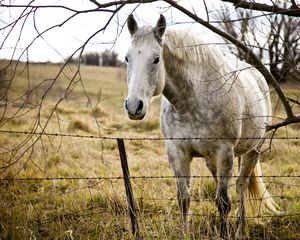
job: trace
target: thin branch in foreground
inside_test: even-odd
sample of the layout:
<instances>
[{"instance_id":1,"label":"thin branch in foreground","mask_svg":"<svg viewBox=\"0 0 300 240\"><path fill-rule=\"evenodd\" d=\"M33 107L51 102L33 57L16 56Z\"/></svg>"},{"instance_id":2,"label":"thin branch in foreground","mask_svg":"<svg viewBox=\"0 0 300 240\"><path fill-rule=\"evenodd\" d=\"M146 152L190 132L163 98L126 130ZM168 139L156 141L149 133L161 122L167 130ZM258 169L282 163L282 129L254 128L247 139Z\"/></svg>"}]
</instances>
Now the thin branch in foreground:
<instances>
[{"instance_id":1,"label":"thin branch in foreground","mask_svg":"<svg viewBox=\"0 0 300 240\"><path fill-rule=\"evenodd\" d=\"M267 126L266 129L268 131L275 129L275 130L281 127L286 126L292 124L300 123L300 116L295 116L291 118L287 118L280 122L276 124L270 125Z\"/></svg>"},{"instance_id":2,"label":"thin branch in foreground","mask_svg":"<svg viewBox=\"0 0 300 240\"><path fill-rule=\"evenodd\" d=\"M293 99L288 97L287 99L291 102L296 103L294 104L300 105L300 101Z\"/></svg>"}]
</instances>

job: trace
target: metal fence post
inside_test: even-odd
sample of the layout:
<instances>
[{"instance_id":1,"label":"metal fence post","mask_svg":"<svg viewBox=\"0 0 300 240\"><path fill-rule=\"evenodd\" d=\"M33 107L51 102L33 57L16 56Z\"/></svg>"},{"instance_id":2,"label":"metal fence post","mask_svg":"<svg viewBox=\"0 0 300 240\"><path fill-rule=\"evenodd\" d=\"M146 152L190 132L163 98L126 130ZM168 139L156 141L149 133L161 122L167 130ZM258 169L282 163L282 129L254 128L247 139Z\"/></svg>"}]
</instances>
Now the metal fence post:
<instances>
[{"instance_id":1,"label":"metal fence post","mask_svg":"<svg viewBox=\"0 0 300 240\"><path fill-rule=\"evenodd\" d=\"M130 180L130 176L129 172L127 159L124 141L123 139L118 138L117 140L119 152L121 163L123 174L125 190L126 190L127 199L129 211L129 215L131 220L132 230L133 235L136 236L136 239L140 239L139 230L138 224L137 213L135 206L133 193L131 184Z\"/></svg>"}]
</instances>

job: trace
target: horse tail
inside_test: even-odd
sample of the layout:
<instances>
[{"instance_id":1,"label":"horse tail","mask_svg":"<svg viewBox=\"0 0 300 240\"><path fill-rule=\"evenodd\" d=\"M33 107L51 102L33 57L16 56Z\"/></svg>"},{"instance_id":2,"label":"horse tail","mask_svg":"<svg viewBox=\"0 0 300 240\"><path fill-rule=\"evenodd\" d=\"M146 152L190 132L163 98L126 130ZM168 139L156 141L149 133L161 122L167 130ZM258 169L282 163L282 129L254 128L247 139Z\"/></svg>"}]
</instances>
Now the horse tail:
<instances>
[{"instance_id":1,"label":"horse tail","mask_svg":"<svg viewBox=\"0 0 300 240\"><path fill-rule=\"evenodd\" d=\"M279 207L274 200L268 191L266 186L262 178L262 173L260 165L260 162L258 161L252 172L250 176L250 179L248 187L248 194L247 194L250 205L252 208L253 212L255 215L260 214L271 213L280 214Z\"/></svg>"}]
</instances>

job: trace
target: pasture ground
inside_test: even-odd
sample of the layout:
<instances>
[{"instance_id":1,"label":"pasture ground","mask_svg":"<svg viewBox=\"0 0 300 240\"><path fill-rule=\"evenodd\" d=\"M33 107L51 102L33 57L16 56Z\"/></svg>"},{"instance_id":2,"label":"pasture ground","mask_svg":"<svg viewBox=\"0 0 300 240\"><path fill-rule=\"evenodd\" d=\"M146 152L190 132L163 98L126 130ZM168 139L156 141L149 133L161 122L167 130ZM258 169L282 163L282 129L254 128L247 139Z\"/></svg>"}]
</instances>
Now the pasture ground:
<instances>
[{"instance_id":1,"label":"pasture ground","mask_svg":"<svg viewBox=\"0 0 300 240\"><path fill-rule=\"evenodd\" d=\"M121 168L116 140L80 137L33 135L28 139L28 135L19 133L11 134L1 132L0 175L0 239L132 239L130 221L128 217L125 191L122 178ZM72 135L141 138L161 138L159 127L159 98L153 100L150 111L145 120L138 122L128 120L123 109L123 102L126 95L126 74L124 69L81 66L79 74L75 65L67 66L58 77L61 65L35 64L26 65L22 63L16 66L14 62L7 74L15 67L15 76L6 99L1 98L1 130L20 131L29 131L34 128L38 132L43 130L47 133L60 133ZM175 181L172 176L165 152L163 140L125 140L131 176L134 194L137 205L140 233L143 239L213 239L217 236L218 226L217 210L214 205L215 186L206 167L202 159L194 159L192 166L192 175L201 177L193 177L191 190L192 196L191 208L193 212L189 232L185 233L183 230L176 199ZM287 177L300 175L300 139L275 139L271 142L266 142L261 159L263 173L267 176L287 176L282 178L268 177L264 179L270 191L281 208L282 216L267 216L247 219L250 239L300 239L300 177ZM276 137L300 137L300 124L280 129L276 132ZM231 234L234 234L237 201L233 179L232 186L233 207L230 217ZM289 97L300 100L300 87L283 86ZM277 117L284 117L281 105L272 90L272 99ZM300 107L295 105L295 110L299 115ZM9 178L19 178L19 180L2 180ZM4 60L0 64L8 64ZM5 107L6 102L10 103Z\"/></svg>"}]
</instances>

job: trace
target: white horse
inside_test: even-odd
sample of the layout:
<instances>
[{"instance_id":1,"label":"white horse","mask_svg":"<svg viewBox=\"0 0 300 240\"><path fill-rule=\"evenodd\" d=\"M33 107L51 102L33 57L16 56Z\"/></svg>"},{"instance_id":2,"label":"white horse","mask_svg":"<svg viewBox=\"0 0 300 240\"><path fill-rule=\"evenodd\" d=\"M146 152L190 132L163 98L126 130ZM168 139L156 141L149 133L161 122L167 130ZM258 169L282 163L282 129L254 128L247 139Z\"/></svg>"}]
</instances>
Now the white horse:
<instances>
[{"instance_id":1,"label":"white horse","mask_svg":"<svg viewBox=\"0 0 300 240\"><path fill-rule=\"evenodd\" d=\"M148 109L152 97L163 93L161 105L161 126L163 134L167 139L166 146L169 161L176 177L178 203L185 222L189 211L190 199L189 188L190 164L193 157L198 156L203 157L217 184L216 204L221 218L220 237L224 239L229 237L228 232L227 221L231 206L229 186L235 156L239 157L239 176L236 183L239 202L239 208L237 224L236 239L242 239L246 237L245 224L245 198L248 194L250 200L258 199L253 204L256 209L262 211L267 210L275 212L277 207L267 190L262 180L259 159L260 148L266 131L266 125L270 124L271 108L268 85L258 71L246 63L238 62L237 66L231 66L217 49L209 45L205 45L201 40L185 32L166 29L166 19L161 15L155 27L144 26L139 28L134 18L131 14L128 19L128 28L132 38L131 45L125 58L127 62L128 96L125 102L125 108L130 119L137 120L142 120ZM169 138L182 138L182 140L173 140ZM240 66L243 70L235 70Z\"/></svg>"}]
</instances>

